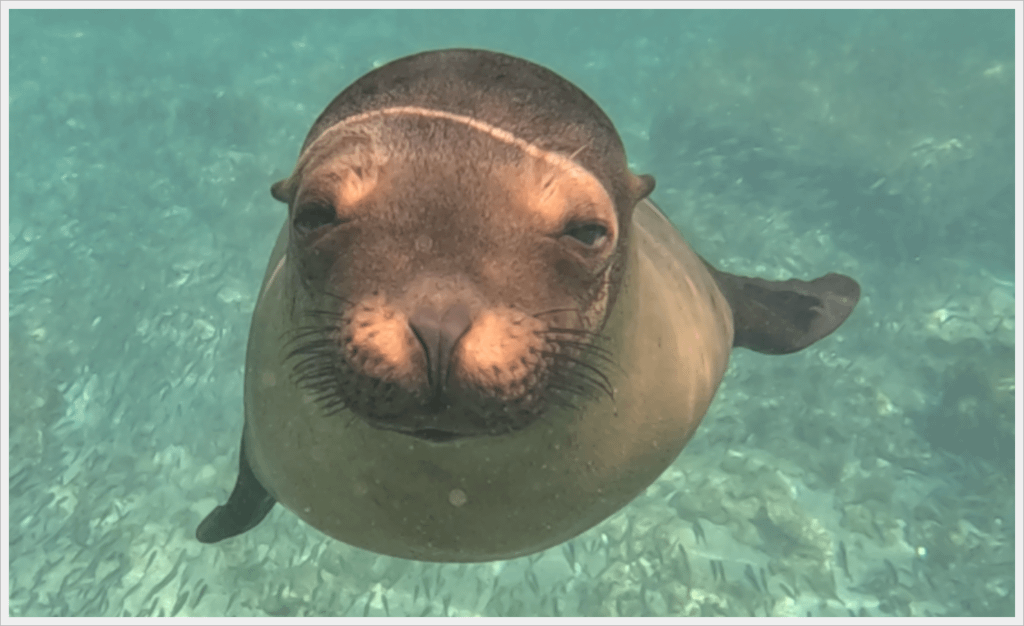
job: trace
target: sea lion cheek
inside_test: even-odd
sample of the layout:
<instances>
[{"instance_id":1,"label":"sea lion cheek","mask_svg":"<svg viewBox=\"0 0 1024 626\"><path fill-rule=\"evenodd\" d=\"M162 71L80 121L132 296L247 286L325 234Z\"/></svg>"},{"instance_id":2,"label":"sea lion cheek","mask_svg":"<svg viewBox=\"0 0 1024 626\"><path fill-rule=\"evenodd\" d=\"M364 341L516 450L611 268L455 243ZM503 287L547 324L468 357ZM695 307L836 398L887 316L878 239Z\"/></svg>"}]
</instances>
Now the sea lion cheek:
<instances>
[{"instance_id":1,"label":"sea lion cheek","mask_svg":"<svg viewBox=\"0 0 1024 626\"><path fill-rule=\"evenodd\" d=\"M511 311L490 311L481 313L459 344L455 357L458 378L481 389L489 389L498 397L504 399L521 395L535 382L543 342L537 333L544 325L534 318Z\"/></svg>"},{"instance_id":2,"label":"sea lion cheek","mask_svg":"<svg viewBox=\"0 0 1024 626\"><path fill-rule=\"evenodd\" d=\"M417 349L415 336L410 332L406 316L388 307L363 304L353 312L348 324L349 336L343 347L350 362L364 375L387 382L410 382L424 371L423 353Z\"/></svg>"}]
</instances>

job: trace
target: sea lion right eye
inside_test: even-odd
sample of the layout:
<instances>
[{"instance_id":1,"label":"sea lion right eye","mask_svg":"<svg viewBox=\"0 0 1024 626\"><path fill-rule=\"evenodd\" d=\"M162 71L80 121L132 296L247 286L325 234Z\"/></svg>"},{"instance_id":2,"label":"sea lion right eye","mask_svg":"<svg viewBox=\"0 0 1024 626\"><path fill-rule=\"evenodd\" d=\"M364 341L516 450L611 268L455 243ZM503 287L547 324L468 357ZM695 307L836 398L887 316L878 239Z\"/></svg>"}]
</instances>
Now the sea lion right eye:
<instances>
[{"instance_id":1,"label":"sea lion right eye","mask_svg":"<svg viewBox=\"0 0 1024 626\"><path fill-rule=\"evenodd\" d=\"M604 225L597 223L573 223L566 228L563 234L572 238L589 247L593 247L602 242L608 234L608 230Z\"/></svg>"},{"instance_id":2,"label":"sea lion right eye","mask_svg":"<svg viewBox=\"0 0 1024 626\"><path fill-rule=\"evenodd\" d=\"M311 202L300 206L297 210L293 223L294 227L302 233L306 234L324 226L337 223L339 221L335 209L330 204L323 202Z\"/></svg>"}]
</instances>

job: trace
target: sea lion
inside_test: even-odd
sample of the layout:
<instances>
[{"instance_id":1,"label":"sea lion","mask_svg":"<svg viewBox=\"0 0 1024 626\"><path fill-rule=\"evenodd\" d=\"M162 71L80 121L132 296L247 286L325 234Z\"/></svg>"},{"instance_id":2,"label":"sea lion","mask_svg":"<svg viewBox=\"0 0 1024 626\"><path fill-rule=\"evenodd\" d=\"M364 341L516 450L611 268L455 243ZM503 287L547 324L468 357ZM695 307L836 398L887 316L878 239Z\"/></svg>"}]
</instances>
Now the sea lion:
<instances>
[{"instance_id":1,"label":"sea lion","mask_svg":"<svg viewBox=\"0 0 1024 626\"><path fill-rule=\"evenodd\" d=\"M292 175L272 186L272 196L288 205L289 213L272 253L253 316L246 360L245 413L237 483L226 505L218 506L198 527L197 538L210 544L253 528L279 501L312 526L341 541L380 553L425 561L485 561L523 556L563 542L613 514L654 481L686 445L713 398L734 345L776 355L800 350L832 332L850 314L860 294L856 281L841 275L775 282L721 273L695 254L650 199L655 180L629 172L623 146L611 121L587 95L559 75L525 60L480 50L444 50L402 58L364 75L334 99L309 130Z\"/></svg>"}]
</instances>

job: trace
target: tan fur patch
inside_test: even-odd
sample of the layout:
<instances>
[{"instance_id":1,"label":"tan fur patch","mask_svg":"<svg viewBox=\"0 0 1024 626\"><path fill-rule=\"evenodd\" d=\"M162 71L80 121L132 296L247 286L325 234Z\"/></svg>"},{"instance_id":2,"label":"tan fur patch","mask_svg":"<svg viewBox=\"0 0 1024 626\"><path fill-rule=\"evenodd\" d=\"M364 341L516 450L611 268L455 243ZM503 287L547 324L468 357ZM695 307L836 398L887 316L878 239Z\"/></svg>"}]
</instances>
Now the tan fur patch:
<instances>
[{"instance_id":1,"label":"tan fur patch","mask_svg":"<svg viewBox=\"0 0 1024 626\"><path fill-rule=\"evenodd\" d=\"M301 155L292 175L292 181L301 178L303 186L331 195L336 207L343 215L345 207L353 206L375 189L378 183L380 169L386 165L388 160L386 152L380 148L380 130L377 124L363 124L358 126L346 125L331 133L323 135Z\"/></svg>"},{"instance_id":2,"label":"tan fur patch","mask_svg":"<svg viewBox=\"0 0 1024 626\"><path fill-rule=\"evenodd\" d=\"M489 310L477 317L472 326L461 341L455 355L462 378L480 388L497 390L499 397L509 398L521 393L531 383L530 376L535 372L539 359L537 351L543 344L536 332L545 326L540 321L511 310L498 311Z\"/></svg>"},{"instance_id":3,"label":"tan fur patch","mask_svg":"<svg viewBox=\"0 0 1024 626\"><path fill-rule=\"evenodd\" d=\"M566 155L543 149L516 136L509 132L477 119L444 111L412 106L402 106L369 111L344 119L327 129L309 146L301 157L296 172L321 160L334 165L327 156L340 144L352 141L352 137L361 134L369 138L372 146L380 132L377 126L384 118L404 115L446 120L467 126L508 145L517 147L525 153L523 170L512 172L514 179L530 181L525 191L530 195L527 206L536 211L549 231L564 227L566 219L599 219L604 223L613 242L617 239L617 219L613 203L606 189L591 172L573 160L576 154ZM342 184L345 196L354 198L353 202L373 188L377 178L368 172L353 182L346 178ZM383 161L381 156L374 152L373 167L380 167ZM341 163L346 167L351 167L349 156ZM576 153L587 147L582 145Z\"/></svg>"},{"instance_id":4,"label":"tan fur patch","mask_svg":"<svg viewBox=\"0 0 1024 626\"><path fill-rule=\"evenodd\" d=\"M377 170L375 166L367 168L354 168L348 165L341 165L332 175L332 179L336 180L335 192L338 206L350 206L354 205L367 196L377 186ZM328 166L338 167L333 163Z\"/></svg>"},{"instance_id":5,"label":"tan fur patch","mask_svg":"<svg viewBox=\"0 0 1024 626\"><path fill-rule=\"evenodd\" d=\"M413 375L416 360L422 358L414 337L409 329L407 317L383 304L383 298L378 297L358 305L353 312L348 325L351 331L351 338L346 345L351 362L358 365L363 374L388 382L407 380Z\"/></svg>"},{"instance_id":6,"label":"tan fur patch","mask_svg":"<svg viewBox=\"0 0 1024 626\"><path fill-rule=\"evenodd\" d=\"M541 219L545 229L553 232L566 226L567 220L572 219L581 221L598 220L607 228L609 238L613 243L617 239L618 224L613 202L602 184L588 171L580 167L567 168L554 166L551 162L529 156L519 170L511 173L516 179L530 181L523 189L527 200L526 204Z\"/></svg>"}]
</instances>

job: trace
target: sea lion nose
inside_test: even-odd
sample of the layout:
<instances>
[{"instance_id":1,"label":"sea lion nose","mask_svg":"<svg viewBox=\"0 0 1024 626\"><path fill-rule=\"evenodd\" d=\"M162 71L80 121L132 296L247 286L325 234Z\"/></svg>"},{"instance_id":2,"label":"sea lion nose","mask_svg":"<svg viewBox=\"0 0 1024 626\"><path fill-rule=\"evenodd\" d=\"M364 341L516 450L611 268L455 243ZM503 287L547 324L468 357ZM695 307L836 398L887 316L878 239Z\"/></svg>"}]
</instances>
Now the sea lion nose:
<instances>
[{"instance_id":1,"label":"sea lion nose","mask_svg":"<svg viewBox=\"0 0 1024 626\"><path fill-rule=\"evenodd\" d=\"M427 360L428 381L432 389L436 392L444 390L446 386L453 352L457 343L468 330L471 324L469 307L463 303L457 303L442 311L430 306L421 306L409 317L408 324L423 347Z\"/></svg>"}]
</instances>

